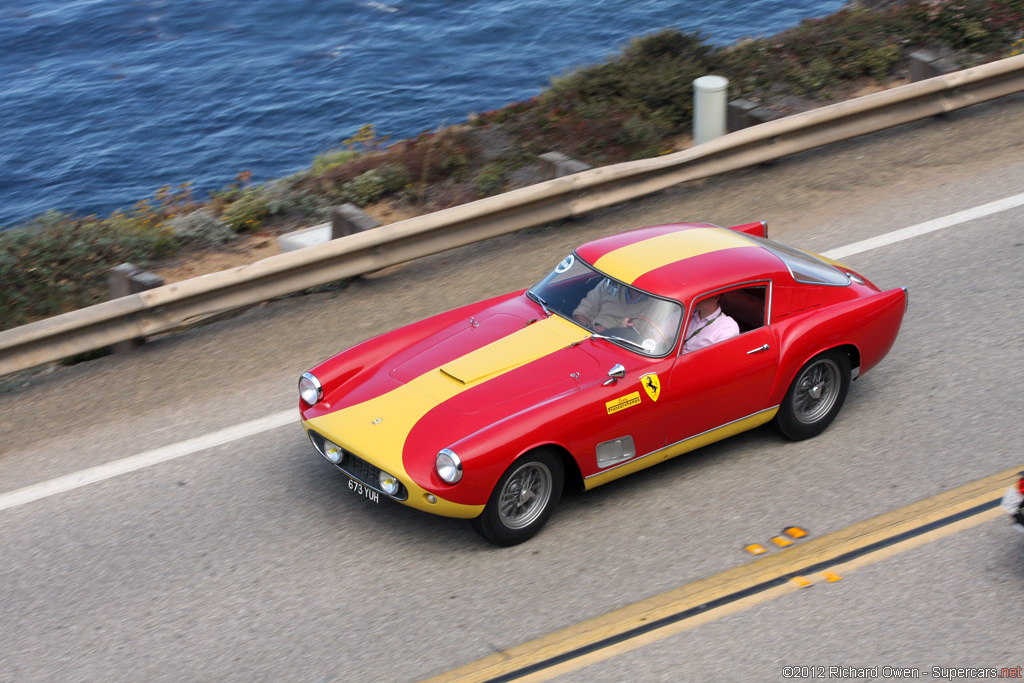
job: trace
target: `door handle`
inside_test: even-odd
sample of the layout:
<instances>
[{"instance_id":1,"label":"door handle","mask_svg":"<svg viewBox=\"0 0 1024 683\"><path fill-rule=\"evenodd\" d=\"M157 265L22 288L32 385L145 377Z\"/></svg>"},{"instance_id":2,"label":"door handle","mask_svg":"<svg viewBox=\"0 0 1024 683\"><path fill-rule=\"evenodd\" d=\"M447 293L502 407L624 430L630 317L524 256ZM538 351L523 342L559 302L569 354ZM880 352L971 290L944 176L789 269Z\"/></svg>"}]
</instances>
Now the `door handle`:
<instances>
[{"instance_id":1,"label":"door handle","mask_svg":"<svg viewBox=\"0 0 1024 683\"><path fill-rule=\"evenodd\" d=\"M746 353L749 355L767 350L771 347L766 343L760 347L751 350Z\"/></svg>"}]
</instances>

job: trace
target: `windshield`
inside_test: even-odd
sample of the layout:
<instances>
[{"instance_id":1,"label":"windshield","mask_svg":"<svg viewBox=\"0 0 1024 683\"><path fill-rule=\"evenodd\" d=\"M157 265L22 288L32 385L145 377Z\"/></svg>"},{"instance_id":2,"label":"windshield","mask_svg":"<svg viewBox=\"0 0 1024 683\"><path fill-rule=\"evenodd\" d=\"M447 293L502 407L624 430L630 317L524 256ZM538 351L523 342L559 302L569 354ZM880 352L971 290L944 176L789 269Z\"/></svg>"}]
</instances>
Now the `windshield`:
<instances>
[{"instance_id":1,"label":"windshield","mask_svg":"<svg viewBox=\"0 0 1024 683\"><path fill-rule=\"evenodd\" d=\"M540 303L548 311L573 321L600 337L639 353L650 356L663 356L673 350L679 331L683 308L677 302L659 298L606 276L571 254L560 262L552 272L527 292L529 296Z\"/></svg>"}]
</instances>

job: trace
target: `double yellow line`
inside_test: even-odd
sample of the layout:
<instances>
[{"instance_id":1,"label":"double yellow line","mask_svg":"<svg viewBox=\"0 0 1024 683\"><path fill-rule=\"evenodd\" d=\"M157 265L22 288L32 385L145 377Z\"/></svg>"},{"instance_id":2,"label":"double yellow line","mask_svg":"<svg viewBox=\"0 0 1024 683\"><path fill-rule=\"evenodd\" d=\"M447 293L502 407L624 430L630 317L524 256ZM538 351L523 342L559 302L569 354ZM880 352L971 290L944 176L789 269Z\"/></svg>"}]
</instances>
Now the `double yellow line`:
<instances>
[{"instance_id":1,"label":"double yellow line","mask_svg":"<svg viewBox=\"0 0 1024 683\"><path fill-rule=\"evenodd\" d=\"M820 581L837 581L843 573L1003 515L998 505L1004 490L1024 468L1018 467L988 477L770 555L633 604L466 665L428 680L424 683L496 683L506 681L544 681L775 598Z\"/></svg>"}]
</instances>

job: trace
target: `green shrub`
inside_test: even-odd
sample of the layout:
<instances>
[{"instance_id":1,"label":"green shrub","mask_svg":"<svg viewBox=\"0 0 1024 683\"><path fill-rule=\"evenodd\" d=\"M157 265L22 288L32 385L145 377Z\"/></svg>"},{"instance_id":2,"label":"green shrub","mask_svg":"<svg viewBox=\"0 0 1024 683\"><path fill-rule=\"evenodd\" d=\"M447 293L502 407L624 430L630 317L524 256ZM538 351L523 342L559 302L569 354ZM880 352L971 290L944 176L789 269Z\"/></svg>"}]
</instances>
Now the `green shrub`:
<instances>
[{"instance_id":1,"label":"green shrub","mask_svg":"<svg viewBox=\"0 0 1024 683\"><path fill-rule=\"evenodd\" d=\"M237 233L254 231L259 229L270 214L270 198L267 194L265 186L259 185L244 189L222 210L221 219Z\"/></svg>"},{"instance_id":2,"label":"green shrub","mask_svg":"<svg viewBox=\"0 0 1024 683\"><path fill-rule=\"evenodd\" d=\"M312 169L312 173L319 175L334 168L336 168L359 156L359 152L345 147L340 149L336 149L314 157Z\"/></svg>"},{"instance_id":3,"label":"green shrub","mask_svg":"<svg viewBox=\"0 0 1024 683\"><path fill-rule=\"evenodd\" d=\"M220 245L235 239L237 235L226 222L217 217L209 209L201 209L191 213L173 217L168 223L173 236L183 243L197 246L214 245Z\"/></svg>"},{"instance_id":4,"label":"green shrub","mask_svg":"<svg viewBox=\"0 0 1024 683\"><path fill-rule=\"evenodd\" d=\"M403 167L393 164L384 164L378 168L369 170L345 184L341 189L345 198L358 206L365 206L387 195L398 191L405 187L409 182L407 173Z\"/></svg>"},{"instance_id":5,"label":"green shrub","mask_svg":"<svg viewBox=\"0 0 1024 683\"><path fill-rule=\"evenodd\" d=\"M501 193L507 188L508 181L507 176L507 171L505 165L497 161L486 163L476 178L474 184L477 194L482 197L486 197Z\"/></svg>"},{"instance_id":6,"label":"green shrub","mask_svg":"<svg viewBox=\"0 0 1024 683\"><path fill-rule=\"evenodd\" d=\"M618 56L598 65L582 69L552 81L551 89L540 98L547 103L558 103L566 107L593 101L614 105L619 111L663 120L680 131L692 122L692 81L713 71L712 48L706 44L699 33L686 34L670 29L634 39Z\"/></svg>"},{"instance_id":7,"label":"green shrub","mask_svg":"<svg viewBox=\"0 0 1024 683\"><path fill-rule=\"evenodd\" d=\"M105 221L93 216L82 218L56 212L48 212L26 225L0 233L0 280L4 285L0 290L0 328L5 329L100 302L110 298L106 280L109 269L126 261L145 268L156 259L169 255L176 247L175 238L164 224L150 224L141 219L131 223L131 215L119 211Z\"/></svg>"}]
</instances>

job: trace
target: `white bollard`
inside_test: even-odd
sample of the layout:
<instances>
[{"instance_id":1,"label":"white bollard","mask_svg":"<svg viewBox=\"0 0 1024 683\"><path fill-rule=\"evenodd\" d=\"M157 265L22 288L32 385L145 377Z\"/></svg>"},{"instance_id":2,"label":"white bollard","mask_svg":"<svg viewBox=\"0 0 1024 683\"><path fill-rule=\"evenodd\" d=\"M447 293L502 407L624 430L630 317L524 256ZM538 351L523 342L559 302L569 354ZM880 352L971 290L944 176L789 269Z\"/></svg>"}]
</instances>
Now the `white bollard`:
<instances>
[{"instance_id":1,"label":"white bollard","mask_svg":"<svg viewBox=\"0 0 1024 683\"><path fill-rule=\"evenodd\" d=\"M726 134L727 130L726 124L728 79L714 75L709 75L698 78L693 81L694 93L694 105L693 132L694 144L698 145Z\"/></svg>"}]
</instances>

